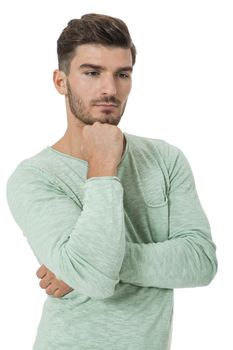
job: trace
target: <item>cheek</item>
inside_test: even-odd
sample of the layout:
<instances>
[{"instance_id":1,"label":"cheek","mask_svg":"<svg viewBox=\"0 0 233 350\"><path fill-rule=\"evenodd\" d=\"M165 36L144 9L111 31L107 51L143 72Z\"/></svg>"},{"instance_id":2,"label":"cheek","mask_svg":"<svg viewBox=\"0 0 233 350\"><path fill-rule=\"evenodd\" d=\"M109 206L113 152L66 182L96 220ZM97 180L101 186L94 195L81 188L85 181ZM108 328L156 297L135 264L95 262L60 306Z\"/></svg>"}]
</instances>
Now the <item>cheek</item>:
<instances>
[{"instance_id":1,"label":"cheek","mask_svg":"<svg viewBox=\"0 0 233 350\"><path fill-rule=\"evenodd\" d=\"M131 84L130 84L126 86L124 86L121 90L121 97L123 101L127 100L129 93L130 95L131 88Z\"/></svg>"},{"instance_id":2,"label":"cheek","mask_svg":"<svg viewBox=\"0 0 233 350\"><path fill-rule=\"evenodd\" d=\"M74 91L75 95L80 99L86 104L88 104L91 99L93 95L94 90L92 86L86 82L81 80L76 84L76 87Z\"/></svg>"},{"instance_id":3,"label":"cheek","mask_svg":"<svg viewBox=\"0 0 233 350\"><path fill-rule=\"evenodd\" d=\"M79 75L74 75L72 82L72 86L75 92L80 95L87 95L89 91L89 95L95 88L96 84L88 77L87 76L78 74Z\"/></svg>"},{"instance_id":4,"label":"cheek","mask_svg":"<svg viewBox=\"0 0 233 350\"><path fill-rule=\"evenodd\" d=\"M85 81L81 81L83 82L80 82L78 90L80 95L85 102L88 103L93 100L97 98L99 98L99 91L98 84L95 82Z\"/></svg>"}]
</instances>

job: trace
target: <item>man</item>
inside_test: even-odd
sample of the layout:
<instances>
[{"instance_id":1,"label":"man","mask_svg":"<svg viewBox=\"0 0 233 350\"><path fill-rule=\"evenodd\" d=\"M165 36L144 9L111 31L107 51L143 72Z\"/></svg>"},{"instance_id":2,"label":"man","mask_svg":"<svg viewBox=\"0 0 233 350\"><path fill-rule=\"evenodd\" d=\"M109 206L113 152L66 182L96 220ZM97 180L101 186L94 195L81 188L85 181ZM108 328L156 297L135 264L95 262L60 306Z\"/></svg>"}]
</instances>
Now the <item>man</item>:
<instances>
[{"instance_id":1,"label":"man","mask_svg":"<svg viewBox=\"0 0 233 350\"><path fill-rule=\"evenodd\" d=\"M147 349L163 350L170 349L173 305L173 288L207 286L216 274L217 262L209 225L198 198L191 169L184 155L178 148L163 141L122 133L118 125L123 114L131 88L131 79L136 54L136 50L126 26L121 20L104 15L88 14L79 19L71 20L58 39L58 56L59 68L54 73L54 84L59 93L65 96L68 126L64 136L52 146L21 162L9 179L7 189L9 206L16 221L23 231L41 266L37 272L41 287L46 290L47 295L33 350L104 350Z\"/></svg>"}]
</instances>

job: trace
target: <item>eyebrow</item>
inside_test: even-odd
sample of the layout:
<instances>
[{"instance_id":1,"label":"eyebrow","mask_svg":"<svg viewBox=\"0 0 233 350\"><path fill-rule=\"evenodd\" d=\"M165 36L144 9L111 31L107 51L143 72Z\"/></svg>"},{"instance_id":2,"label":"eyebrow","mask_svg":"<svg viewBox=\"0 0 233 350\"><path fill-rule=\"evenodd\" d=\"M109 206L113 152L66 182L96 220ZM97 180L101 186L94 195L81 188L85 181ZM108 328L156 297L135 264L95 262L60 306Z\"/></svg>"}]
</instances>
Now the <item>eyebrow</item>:
<instances>
[{"instance_id":1,"label":"eyebrow","mask_svg":"<svg viewBox=\"0 0 233 350\"><path fill-rule=\"evenodd\" d=\"M98 70L104 71L106 68L102 66L98 65L91 64L87 63L85 63L79 66L80 69L84 69L86 68ZM131 72L133 71L133 67L131 66L125 66L124 67L120 67L116 70L116 74L118 72L124 71L128 71Z\"/></svg>"}]
</instances>

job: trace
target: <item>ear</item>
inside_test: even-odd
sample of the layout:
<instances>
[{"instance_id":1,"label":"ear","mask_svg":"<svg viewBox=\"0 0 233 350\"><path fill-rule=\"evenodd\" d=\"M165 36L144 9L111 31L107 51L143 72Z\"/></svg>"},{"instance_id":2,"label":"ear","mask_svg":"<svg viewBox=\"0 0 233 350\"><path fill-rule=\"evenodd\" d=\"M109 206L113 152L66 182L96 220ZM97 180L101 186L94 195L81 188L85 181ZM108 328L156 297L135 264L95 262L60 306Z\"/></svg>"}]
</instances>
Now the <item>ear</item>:
<instances>
[{"instance_id":1,"label":"ear","mask_svg":"<svg viewBox=\"0 0 233 350\"><path fill-rule=\"evenodd\" d=\"M57 69L53 72L53 80L55 87L60 94L65 95L67 94L66 80L67 78L65 73L64 72Z\"/></svg>"}]
</instances>

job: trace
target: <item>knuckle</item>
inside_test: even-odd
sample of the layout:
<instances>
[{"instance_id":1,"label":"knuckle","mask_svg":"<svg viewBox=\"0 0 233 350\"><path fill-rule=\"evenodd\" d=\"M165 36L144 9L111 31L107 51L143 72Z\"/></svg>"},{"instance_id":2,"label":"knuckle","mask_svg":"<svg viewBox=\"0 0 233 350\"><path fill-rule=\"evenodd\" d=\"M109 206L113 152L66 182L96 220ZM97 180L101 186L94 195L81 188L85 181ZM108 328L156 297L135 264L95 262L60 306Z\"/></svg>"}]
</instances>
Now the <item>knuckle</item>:
<instances>
[{"instance_id":1,"label":"knuckle","mask_svg":"<svg viewBox=\"0 0 233 350\"><path fill-rule=\"evenodd\" d=\"M83 128L83 132L84 132L90 129L91 125L85 125Z\"/></svg>"}]
</instances>

